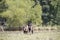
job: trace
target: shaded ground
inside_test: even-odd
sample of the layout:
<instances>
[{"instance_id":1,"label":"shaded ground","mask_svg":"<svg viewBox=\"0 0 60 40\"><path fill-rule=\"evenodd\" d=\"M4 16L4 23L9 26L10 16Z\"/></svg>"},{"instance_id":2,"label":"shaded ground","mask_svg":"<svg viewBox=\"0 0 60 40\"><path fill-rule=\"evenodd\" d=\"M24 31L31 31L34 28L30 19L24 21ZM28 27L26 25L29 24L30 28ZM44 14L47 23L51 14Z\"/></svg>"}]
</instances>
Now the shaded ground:
<instances>
[{"instance_id":1,"label":"shaded ground","mask_svg":"<svg viewBox=\"0 0 60 40\"><path fill-rule=\"evenodd\" d=\"M5 32L0 32L0 40L60 40L60 32L54 31L55 32L51 31L46 31L34 32L32 35L31 33L25 34L23 32L17 31L9 31L11 32L7 31Z\"/></svg>"}]
</instances>

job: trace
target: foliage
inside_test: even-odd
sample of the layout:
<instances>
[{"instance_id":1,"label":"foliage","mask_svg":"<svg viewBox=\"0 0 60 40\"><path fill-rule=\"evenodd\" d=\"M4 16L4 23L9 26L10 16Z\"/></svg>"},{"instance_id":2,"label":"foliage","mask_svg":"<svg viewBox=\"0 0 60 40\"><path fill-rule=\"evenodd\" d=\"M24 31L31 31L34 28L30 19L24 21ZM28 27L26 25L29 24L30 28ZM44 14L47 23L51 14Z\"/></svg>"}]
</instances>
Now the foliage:
<instances>
[{"instance_id":1,"label":"foliage","mask_svg":"<svg viewBox=\"0 0 60 40\"><path fill-rule=\"evenodd\" d=\"M39 4L34 8L30 8L34 5L34 1L28 0L6 0L7 5L8 3L9 8L7 9L8 10L0 14L1 16L2 14L2 16L7 18L7 25L11 27L16 27L26 24L26 22L30 20L31 18L32 20L30 21L33 21L33 25L34 24L38 25L36 24L40 25L41 21L41 15L42 11L41 10L41 6Z\"/></svg>"},{"instance_id":2,"label":"foliage","mask_svg":"<svg viewBox=\"0 0 60 40\"><path fill-rule=\"evenodd\" d=\"M51 4L54 6L54 14L56 14L55 17L56 15L55 22L56 23L59 25L60 25L60 0L52 0Z\"/></svg>"},{"instance_id":3,"label":"foliage","mask_svg":"<svg viewBox=\"0 0 60 40\"><path fill-rule=\"evenodd\" d=\"M32 20L33 24L40 25L42 22L41 18L42 12L42 8L40 4L41 3L37 3L35 7L33 9L32 6L36 4L35 3L33 0L6 0L6 4L8 4L8 8L7 11L0 12L0 15L5 18L7 18L7 23L6 21L7 25L7 26L14 27L22 26L23 25L27 24L27 20L28 22L31 18L31 22ZM53 13L57 15L54 15L57 17L53 19L56 19L54 21L58 23L59 24L60 24L60 1L58 0L51 0L51 5L54 6L54 9L51 9L55 12ZM59 3L59 6L56 5L58 5Z\"/></svg>"}]
</instances>

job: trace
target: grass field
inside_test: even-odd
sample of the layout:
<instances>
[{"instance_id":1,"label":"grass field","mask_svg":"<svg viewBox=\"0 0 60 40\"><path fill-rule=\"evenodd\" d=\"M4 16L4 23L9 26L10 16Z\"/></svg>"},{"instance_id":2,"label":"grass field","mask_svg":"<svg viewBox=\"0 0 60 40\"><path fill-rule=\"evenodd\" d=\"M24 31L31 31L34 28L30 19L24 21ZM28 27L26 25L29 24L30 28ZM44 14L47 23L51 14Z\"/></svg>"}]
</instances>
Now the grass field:
<instances>
[{"instance_id":1,"label":"grass field","mask_svg":"<svg viewBox=\"0 0 60 40\"><path fill-rule=\"evenodd\" d=\"M51 31L46 31L34 32L32 35L31 33L25 34L23 32L17 31L9 31L11 32L7 31L5 32L0 32L0 40L60 40L60 32L54 31L55 32Z\"/></svg>"}]
</instances>

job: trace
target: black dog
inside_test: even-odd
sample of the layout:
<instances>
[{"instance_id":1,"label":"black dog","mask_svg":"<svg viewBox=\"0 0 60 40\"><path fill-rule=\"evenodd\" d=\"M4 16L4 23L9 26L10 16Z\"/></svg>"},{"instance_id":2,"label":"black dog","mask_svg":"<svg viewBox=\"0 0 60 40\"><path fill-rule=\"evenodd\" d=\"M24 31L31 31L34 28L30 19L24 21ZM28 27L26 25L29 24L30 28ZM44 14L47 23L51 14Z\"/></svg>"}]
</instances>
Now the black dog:
<instances>
[{"instance_id":1,"label":"black dog","mask_svg":"<svg viewBox=\"0 0 60 40\"><path fill-rule=\"evenodd\" d=\"M33 34L33 27L26 26L24 27L23 28L23 33L25 33L32 32Z\"/></svg>"}]
</instances>

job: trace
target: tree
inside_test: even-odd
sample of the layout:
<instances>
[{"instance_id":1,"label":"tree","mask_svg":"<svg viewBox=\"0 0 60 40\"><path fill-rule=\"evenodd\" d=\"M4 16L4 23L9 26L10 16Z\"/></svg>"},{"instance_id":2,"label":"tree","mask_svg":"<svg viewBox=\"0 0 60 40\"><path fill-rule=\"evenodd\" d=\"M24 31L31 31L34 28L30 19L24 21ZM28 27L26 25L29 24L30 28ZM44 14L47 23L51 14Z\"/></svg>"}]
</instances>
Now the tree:
<instances>
[{"instance_id":1,"label":"tree","mask_svg":"<svg viewBox=\"0 0 60 40\"><path fill-rule=\"evenodd\" d=\"M7 18L7 23L6 21L8 28L9 26L12 27L17 27L27 24L27 20L28 22L31 18L33 20L30 20L34 23L32 24L40 25L41 23L41 15L42 11L41 10L41 6L39 4L34 8L31 7L34 5L34 2L30 0L6 0L7 3L9 7L7 11L6 11L1 14L2 16Z\"/></svg>"}]
</instances>

